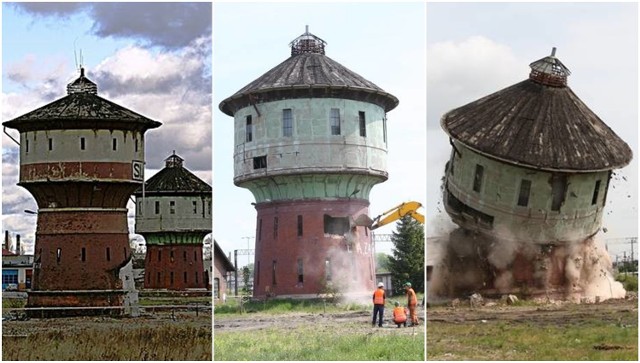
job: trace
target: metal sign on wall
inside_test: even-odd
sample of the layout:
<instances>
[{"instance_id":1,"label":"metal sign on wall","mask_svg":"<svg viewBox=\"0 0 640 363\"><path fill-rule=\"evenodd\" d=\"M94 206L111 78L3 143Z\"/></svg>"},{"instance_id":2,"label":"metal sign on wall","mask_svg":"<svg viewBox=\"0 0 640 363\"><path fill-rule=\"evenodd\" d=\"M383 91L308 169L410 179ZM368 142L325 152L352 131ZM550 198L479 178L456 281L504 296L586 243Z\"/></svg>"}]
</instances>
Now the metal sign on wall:
<instances>
[{"instance_id":1,"label":"metal sign on wall","mask_svg":"<svg viewBox=\"0 0 640 363\"><path fill-rule=\"evenodd\" d=\"M133 162L132 160L132 176L133 180L145 181L144 180L144 162L142 161L138 161L134 160Z\"/></svg>"}]
</instances>

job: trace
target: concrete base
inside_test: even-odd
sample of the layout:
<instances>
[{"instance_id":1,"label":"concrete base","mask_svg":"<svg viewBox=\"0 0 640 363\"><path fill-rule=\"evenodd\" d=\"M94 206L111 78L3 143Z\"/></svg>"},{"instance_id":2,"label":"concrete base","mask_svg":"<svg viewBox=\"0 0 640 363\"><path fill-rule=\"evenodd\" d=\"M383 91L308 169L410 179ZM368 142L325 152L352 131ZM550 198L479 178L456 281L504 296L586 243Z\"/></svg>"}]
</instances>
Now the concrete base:
<instances>
[{"instance_id":1,"label":"concrete base","mask_svg":"<svg viewBox=\"0 0 640 363\"><path fill-rule=\"evenodd\" d=\"M122 309L108 309L111 307L119 308L123 303L125 294L125 290L62 290L60 291L32 291L28 293L28 297L27 308L35 308L32 310L27 310L27 314L32 317L40 317L44 318L59 317L97 315L120 315L123 313Z\"/></svg>"}]
</instances>

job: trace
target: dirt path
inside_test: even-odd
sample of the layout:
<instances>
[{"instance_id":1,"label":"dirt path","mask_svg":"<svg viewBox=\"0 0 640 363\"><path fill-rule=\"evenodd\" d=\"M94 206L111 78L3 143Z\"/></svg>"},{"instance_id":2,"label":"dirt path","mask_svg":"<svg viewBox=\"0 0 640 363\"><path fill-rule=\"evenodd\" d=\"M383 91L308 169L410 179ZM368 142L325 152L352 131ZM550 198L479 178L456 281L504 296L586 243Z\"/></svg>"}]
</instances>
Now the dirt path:
<instances>
[{"instance_id":1,"label":"dirt path","mask_svg":"<svg viewBox=\"0 0 640 363\"><path fill-rule=\"evenodd\" d=\"M239 315L218 315L214 316L214 333L222 333L230 331L245 331L260 330L269 328L282 329L293 329L300 326L348 327L355 330L371 329L371 323L372 313L367 311L354 311L350 312L328 313L288 313L275 315L271 314L254 313ZM383 329L390 328L397 328L392 322L390 312L385 311ZM424 331L424 318L420 319L421 324L419 328L411 331L413 332ZM419 308L417 313L419 317L424 317L424 310Z\"/></svg>"},{"instance_id":2,"label":"dirt path","mask_svg":"<svg viewBox=\"0 0 640 363\"><path fill-rule=\"evenodd\" d=\"M440 306L428 309L428 322L460 323L495 320L517 322L529 322L541 325L548 324L564 325L569 324L574 325L582 321L593 320L593 316L598 316L601 321L619 323L620 316L626 313L638 311L638 301L633 299L615 299L596 304L582 304L560 303L532 306L497 306L472 308L468 307L460 307L456 308Z\"/></svg>"}]
</instances>

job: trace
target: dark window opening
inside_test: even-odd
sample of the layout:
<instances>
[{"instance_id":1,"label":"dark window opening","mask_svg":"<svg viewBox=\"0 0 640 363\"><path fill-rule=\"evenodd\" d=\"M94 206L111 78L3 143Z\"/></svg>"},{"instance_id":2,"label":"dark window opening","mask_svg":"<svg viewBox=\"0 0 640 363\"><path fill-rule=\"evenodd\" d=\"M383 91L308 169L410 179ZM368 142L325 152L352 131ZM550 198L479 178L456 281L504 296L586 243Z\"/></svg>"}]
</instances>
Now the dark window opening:
<instances>
[{"instance_id":1,"label":"dark window opening","mask_svg":"<svg viewBox=\"0 0 640 363\"><path fill-rule=\"evenodd\" d=\"M157 284L160 284L161 282L161 273L159 272L157 272Z\"/></svg>"},{"instance_id":2,"label":"dark window opening","mask_svg":"<svg viewBox=\"0 0 640 363\"><path fill-rule=\"evenodd\" d=\"M274 217L273 232L273 237L276 238L277 238L278 234L278 217Z\"/></svg>"},{"instance_id":3,"label":"dark window opening","mask_svg":"<svg viewBox=\"0 0 640 363\"><path fill-rule=\"evenodd\" d=\"M117 140L118 139L114 138L112 140L112 150L115 151L117 150Z\"/></svg>"},{"instance_id":4,"label":"dark window opening","mask_svg":"<svg viewBox=\"0 0 640 363\"><path fill-rule=\"evenodd\" d=\"M552 202L551 211L559 211L561 207L565 200L568 185L566 175L562 174L553 174L551 178L552 190Z\"/></svg>"},{"instance_id":5,"label":"dark window opening","mask_svg":"<svg viewBox=\"0 0 640 363\"><path fill-rule=\"evenodd\" d=\"M155 214L160 214L160 203L159 201L155 201Z\"/></svg>"},{"instance_id":6,"label":"dark window opening","mask_svg":"<svg viewBox=\"0 0 640 363\"><path fill-rule=\"evenodd\" d=\"M246 117L246 142L251 142L252 140L252 117L253 116L249 115L247 116Z\"/></svg>"},{"instance_id":7,"label":"dark window opening","mask_svg":"<svg viewBox=\"0 0 640 363\"><path fill-rule=\"evenodd\" d=\"M134 141L134 148L135 152L138 152L138 141L136 138Z\"/></svg>"},{"instance_id":8,"label":"dark window opening","mask_svg":"<svg viewBox=\"0 0 640 363\"><path fill-rule=\"evenodd\" d=\"M174 262L174 251L172 250L170 250L170 261L173 262Z\"/></svg>"},{"instance_id":9,"label":"dark window opening","mask_svg":"<svg viewBox=\"0 0 640 363\"><path fill-rule=\"evenodd\" d=\"M195 284L198 284L199 282L199 278L197 270L195 273Z\"/></svg>"},{"instance_id":10,"label":"dark window opening","mask_svg":"<svg viewBox=\"0 0 640 363\"><path fill-rule=\"evenodd\" d=\"M387 142L387 129L386 120L387 122L386 113L385 116L383 118L383 140L386 145Z\"/></svg>"},{"instance_id":11,"label":"dark window opening","mask_svg":"<svg viewBox=\"0 0 640 363\"><path fill-rule=\"evenodd\" d=\"M127 247L124 247L123 250L124 259L126 260L127 258Z\"/></svg>"},{"instance_id":12,"label":"dark window opening","mask_svg":"<svg viewBox=\"0 0 640 363\"><path fill-rule=\"evenodd\" d=\"M366 125L365 112L360 111L359 114L359 122L360 136L362 137L366 137Z\"/></svg>"},{"instance_id":13,"label":"dark window opening","mask_svg":"<svg viewBox=\"0 0 640 363\"><path fill-rule=\"evenodd\" d=\"M340 110L336 108L332 108L330 111L330 117L331 135L339 135L341 134L340 123Z\"/></svg>"},{"instance_id":14,"label":"dark window opening","mask_svg":"<svg viewBox=\"0 0 640 363\"><path fill-rule=\"evenodd\" d=\"M159 250L158 251L158 262L161 262L161 252L163 251Z\"/></svg>"},{"instance_id":15,"label":"dark window opening","mask_svg":"<svg viewBox=\"0 0 640 363\"><path fill-rule=\"evenodd\" d=\"M267 166L267 160L266 155L264 156L254 157L253 160L253 169L259 169L266 168Z\"/></svg>"},{"instance_id":16,"label":"dark window opening","mask_svg":"<svg viewBox=\"0 0 640 363\"><path fill-rule=\"evenodd\" d=\"M48 141L48 150L51 151L52 151L53 147L53 142L52 138L49 138Z\"/></svg>"},{"instance_id":17,"label":"dark window opening","mask_svg":"<svg viewBox=\"0 0 640 363\"><path fill-rule=\"evenodd\" d=\"M25 152L28 153L29 151L29 140L25 140Z\"/></svg>"},{"instance_id":18,"label":"dark window opening","mask_svg":"<svg viewBox=\"0 0 640 363\"><path fill-rule=\"evenodd\" d=\"M474 220L478 224L487 229L492 229L493 225L494 217L477 210L463 203L447 190L447 203L453 212L459 215L463 218L468 218Z\"/></svg>"},{"instance_id":19,"label":"dark window opening","mask_svg":"<svg viewBox=\"0 0 640 363\"><path fill-rule=\"evenodd\" d=\"M272 285L276 286L274 285L278 284L276 282L276 260L273 260L272 265Z\"/></svg>"},{"instance_id":20,"label":"dark window opening","mask_svg":"<svg viewBox=\"0 0 640 363\"><path fill-rule=\"evenodd\" d=\"M174 272L170 272L170 284L173 285L174 283Z\"/></svg>"},{"instance_id":21,"label":"dark window opening","mask_svg":"<svg viewBox=\"0 0 640 363\"><path fill-rule=\"evenodd\" d=\"M187 274L186 270L183 274L183 278L185 285L187 282Z\"/></svg>"},{"instance_id":22,"label":"dark window opening","mask_svg":"<svg viewBox=\"0 0 640 363\"><path fill-rule=\"evenodd\" d=\"M170 214L175 214L175 201L170 201L169 204Z\"/></svg>"},{"instance_id":23,"label":"dark window opening","mask_svg":"<svg viewBox=\"0 0 640 363\"><path fill-rule=\"evenodd\" d=\"M110 249L108 246L106 249L106 260L109 261L110 261L111 258L110 253Z\"/></svg>"},{"instance_id":24,"label":"dark window opening","mask_svg":"<svg viewBox=\"0 0 640 363\"><path fill-rule=\"evenodd\" d=\"M304 236L303 235L303 217L302 215L298 215L297 218L297 233L298 237Z\"/></svg>"},{"instance_id":25,"label":"dark window opening","mask_svg":"<svg viewBox=\"0 0 640 363\"><path fill-rule=\"evenodd\" d=\"M83 247L81 250L81 261L85 262L86 260L86 248Z\"/></svg>"},{"instance_id":26,"label":"dark window opening","mask_svg":"<svg viewBox=\"0 0 640 363\"><path fill-rule=\"evenodd\" d=\"M297 259L297 267L298 283L303 283L303 260L301 259Z\"/></svg>"},{"instance_id":27,"label":"dark window opening","mask_svg":"<svg viewBox=\"0 0 640 363\"><path fill-rule=\"evenodd\" d=\"M196 214L197 214L197 202L195 201L192 202L193 208L193 213Z\"/></svg>"},{"instance_id":28,"label":"dark window opening","mask_svg":"<svg viewBox=\"0 0 640 363\"><path fill-rule=\"evenodd\" d=\"M476 166L473 184L473 190L476 192L480 192L482 186L482 182L484 170L484 168L482 165L476 164Z\"/></svg>"},{"instance_id":29,"label":"dark window opening","mask_svg":"<svg viewBox=\"0 0 640 363\"><path fill-rule=\"evenodd\" d=\"M81 150L85 150L85 139L86 138L82 137L80 139L80 148Z\"/></svg>"},{"instance_id":30,"label":"dark window opening","mask_svg":"<svg viewBox=\"0 0 640 363\"><path fill-rule=\"evenodd\" d=\"M291 137L292 135L293 126L292 111L291 109L283 109L283 136L286 137Z\"/></svg>"},{"instance_id":31,"label":"dark window opening","mask_svg":"<svg viewBox=\"0 0 640 363\"><path fill-rule=\"evenodd\" d=\"M259 219L258 234L258 240L261 241L262 229L262 219Z\"/></svg>"},{"instance_id":32,"label":"dark window opening","mask_svg":"<svg viewBox=\"0 0 640 363\"><path fill-rule=\"evenodd\" d=\"M324 216L324 233L327 234L340 235L344 235L348 233L350 229L348 217L332 217L326 214Z\"/></svg>"},{"instance_id":33,"label":"dark window opening","mask_svg":"<svg viewBox=\"0 0 640 363\"><path fill-rule=\"evenodd\" d=\"M194 251L194 261L197 261L198 260L198 256L197 251Z\"/></svg>"},{"instance_id":34,"label":"dark window opening","mask_svg":"<svg viewBox=\"0 0 640 363\"><path fill-rule=\"evenodd\" d=\"M592 200L591 204L594 205L597 203L597 200L601 183L600 179L599 181L598 179L595 184Z\"/></svg>"},{"instance_id":35,"label":"dark window opening","mask_svg":"<svg viewBox=\"0 0 640 363\"><path fill-rule=\"evenodd\" d=\"M521 182L520 187L518 200L517 205L520 206L528 206L529 199L530 195L531 186L531 182L532 181L523 179Z\"/></svg>"},{"instance_id":36,"label":"dark window opening","mask_svg":"<svg viewBox=\"0 0 640 363\"><path fill-rule=\"evenodd\" d=\"M183 261L187 262L185 261L187 261L187 252L185 251L183 251Z\"/></svg>"}]
</instances>

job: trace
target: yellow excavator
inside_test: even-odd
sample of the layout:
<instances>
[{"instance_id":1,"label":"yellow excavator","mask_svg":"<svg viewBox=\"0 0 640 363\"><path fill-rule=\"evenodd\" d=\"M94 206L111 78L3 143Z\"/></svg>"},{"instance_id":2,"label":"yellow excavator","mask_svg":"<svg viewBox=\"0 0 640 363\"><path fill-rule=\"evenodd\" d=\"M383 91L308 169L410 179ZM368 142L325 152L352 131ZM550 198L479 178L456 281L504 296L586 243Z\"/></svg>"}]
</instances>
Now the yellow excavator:
<instances>
[{"instance_id":1,"label":"yellow excavator","mask_svg":"<svg viewBox=\"0 0 640 363\"><path fill-rule=\"evenodd\" d=\"M404 202L393 208L372 219L365 215L361 215L356 219L355 224L359 226L365 226L372 230L374 230L387 224L397 220L407 215L410 216L423 225L425 220L425 216L417 211L417 210L422 207L421 203L413 201L409 202Z\"/></svg>"}]
</instances>

